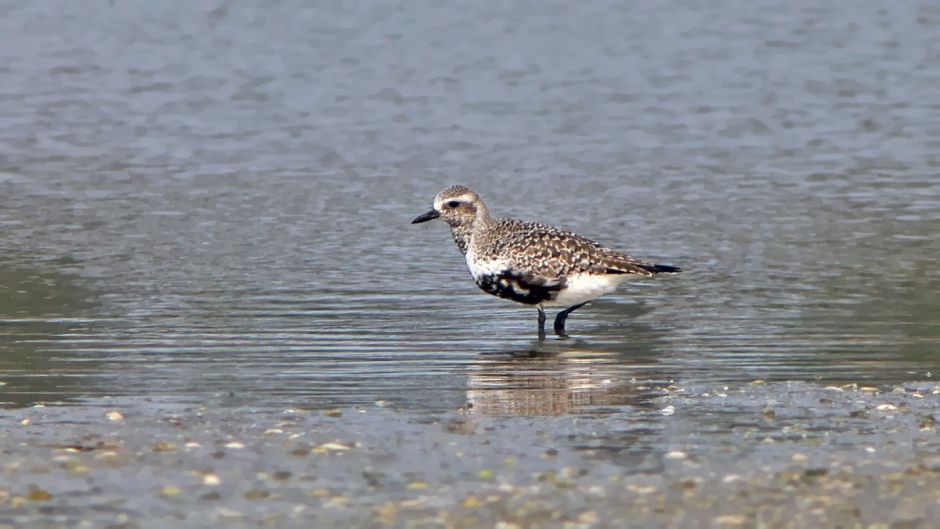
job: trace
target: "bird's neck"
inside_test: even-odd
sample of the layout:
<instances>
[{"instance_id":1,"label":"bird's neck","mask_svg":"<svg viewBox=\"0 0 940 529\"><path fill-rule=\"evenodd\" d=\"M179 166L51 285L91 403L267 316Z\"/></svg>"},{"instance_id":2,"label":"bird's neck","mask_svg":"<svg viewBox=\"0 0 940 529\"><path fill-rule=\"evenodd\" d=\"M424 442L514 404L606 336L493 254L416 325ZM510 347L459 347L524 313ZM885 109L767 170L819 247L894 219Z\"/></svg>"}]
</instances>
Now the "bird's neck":
<instances>
[{"instance_id":1,"label":"bird's neck","mask_svg":"<svg viewBox=\"0 0 940 529\"><path fill-rule=\"evenodd\" d=\"M453 226L451 228L453 239L462 255L466 255L469 248L473 230L473 223L469 224L465 224Z\"/></svg>"},{"instance_id":2,"label":"bird's neck","mask_svg":"<svg viewBox=\"0 0 940 529\"><path fill-rule=\"evenodd\" d=\"M484 206L480 203L473 221L451 226L452 234L454 240L458 248L463 255L466 255L470 245L471 239L475 232L486 229L493 220Z\"/></svg>"}]
</instances>

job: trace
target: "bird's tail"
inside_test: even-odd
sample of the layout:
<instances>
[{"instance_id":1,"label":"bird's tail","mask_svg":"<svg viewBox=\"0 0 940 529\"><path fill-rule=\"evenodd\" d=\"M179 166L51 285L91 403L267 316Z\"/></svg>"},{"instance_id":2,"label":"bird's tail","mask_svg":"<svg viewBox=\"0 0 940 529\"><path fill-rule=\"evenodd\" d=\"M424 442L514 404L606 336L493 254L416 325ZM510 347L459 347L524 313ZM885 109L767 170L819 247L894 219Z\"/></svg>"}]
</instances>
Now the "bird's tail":
<instances>
[{"instance_id":1,"label":"bird's tail","mask_svg":"<svg viewBox=\"0 0 940 529\"><path fill-rule=\"evenodd\" d=\"M679 267L669 265L657 264L644 264L639 266L643 267L642 268L654 274L663 273L678 273L683 270Z\"/></svg>"}]
</instances>

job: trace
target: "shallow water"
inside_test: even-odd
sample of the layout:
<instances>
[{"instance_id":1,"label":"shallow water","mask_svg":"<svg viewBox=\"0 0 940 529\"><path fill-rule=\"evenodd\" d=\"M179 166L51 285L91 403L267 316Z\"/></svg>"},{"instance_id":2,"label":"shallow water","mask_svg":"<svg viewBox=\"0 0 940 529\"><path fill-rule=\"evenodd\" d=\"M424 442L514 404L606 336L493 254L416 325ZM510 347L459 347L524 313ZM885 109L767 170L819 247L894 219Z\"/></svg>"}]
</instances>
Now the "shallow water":
<instances>
[{"instance_id":1,"label":"shallow water","mask_svg":"<svg viewBox=\"0 0 940 529\"><path fill-rule=\"evenodd\" d=\"M600 413L643 405L669 383L771 379L880 383L929 378L940 372L940 103L940 11L928 3L856 3L850 8L760 2L707 6L692 2L653 6L517 4L498 10L480 5L371 4L358 10L285 1L260 10L221 3L175 2L90 8L63 1L6 6L0 27L0 277L0 401L15 404L117 395L175 396L200 402L320 407L388 401L407 409L433 412L469 404L486 414ZM444 225L409 225L442 186L458 181L481 191L494 213L556 223L641 257L683 266L684 274L629 287L571 315L568 325L574 340L535 342L535 312L482 294L473 285Z\"/></svg>"}]
</instances>

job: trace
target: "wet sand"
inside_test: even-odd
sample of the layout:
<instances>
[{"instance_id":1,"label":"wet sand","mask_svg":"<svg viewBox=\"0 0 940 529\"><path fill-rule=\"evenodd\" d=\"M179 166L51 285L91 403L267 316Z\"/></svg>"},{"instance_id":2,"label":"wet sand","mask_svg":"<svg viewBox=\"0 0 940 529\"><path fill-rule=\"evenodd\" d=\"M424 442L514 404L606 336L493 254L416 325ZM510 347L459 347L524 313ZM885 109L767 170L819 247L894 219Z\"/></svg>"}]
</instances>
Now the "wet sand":
<instances>
[{"instance_id":1,"label":"wet sand","mask_svg":"<svg viewBox=\"0 0 940 529\"><path fill-rule=\"evenodd\" d=\"M487 415L472 406L440 415L393 408L381 401L370 407L318 410L224 407L211 409L197 404L139 399L106 399L75 405L53 405L1 411L0 527L392 527L517 528L580 527L773 528L803 527L924 528L940 526L940 385L928 381L881 387L836 386L758 382L731 386L667 387L645 408L591 414L537 417Z\"/></svg>"}]
</instances>

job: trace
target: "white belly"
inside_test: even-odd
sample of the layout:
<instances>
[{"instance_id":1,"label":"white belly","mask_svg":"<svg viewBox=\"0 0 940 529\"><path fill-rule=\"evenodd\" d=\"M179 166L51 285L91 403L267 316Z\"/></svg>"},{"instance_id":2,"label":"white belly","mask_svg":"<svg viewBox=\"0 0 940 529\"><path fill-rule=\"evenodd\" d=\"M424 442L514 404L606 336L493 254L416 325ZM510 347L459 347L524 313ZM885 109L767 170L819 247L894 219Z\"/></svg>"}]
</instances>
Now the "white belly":
<instances>
[{"instance_id":1,"label":"white belly","mask_svg":"<svg viewBox=\"0 0 940 529\"><path fill-rule=\"evenodd\" d=\"M546 306L561 306L568 307L589 301L606 294L613 292L622 282L626 281L628 274L608 274L598 275L581 274L568 277L565 289L561 290L555 300L542 303Z\"/></svg>"}]
</instances>

